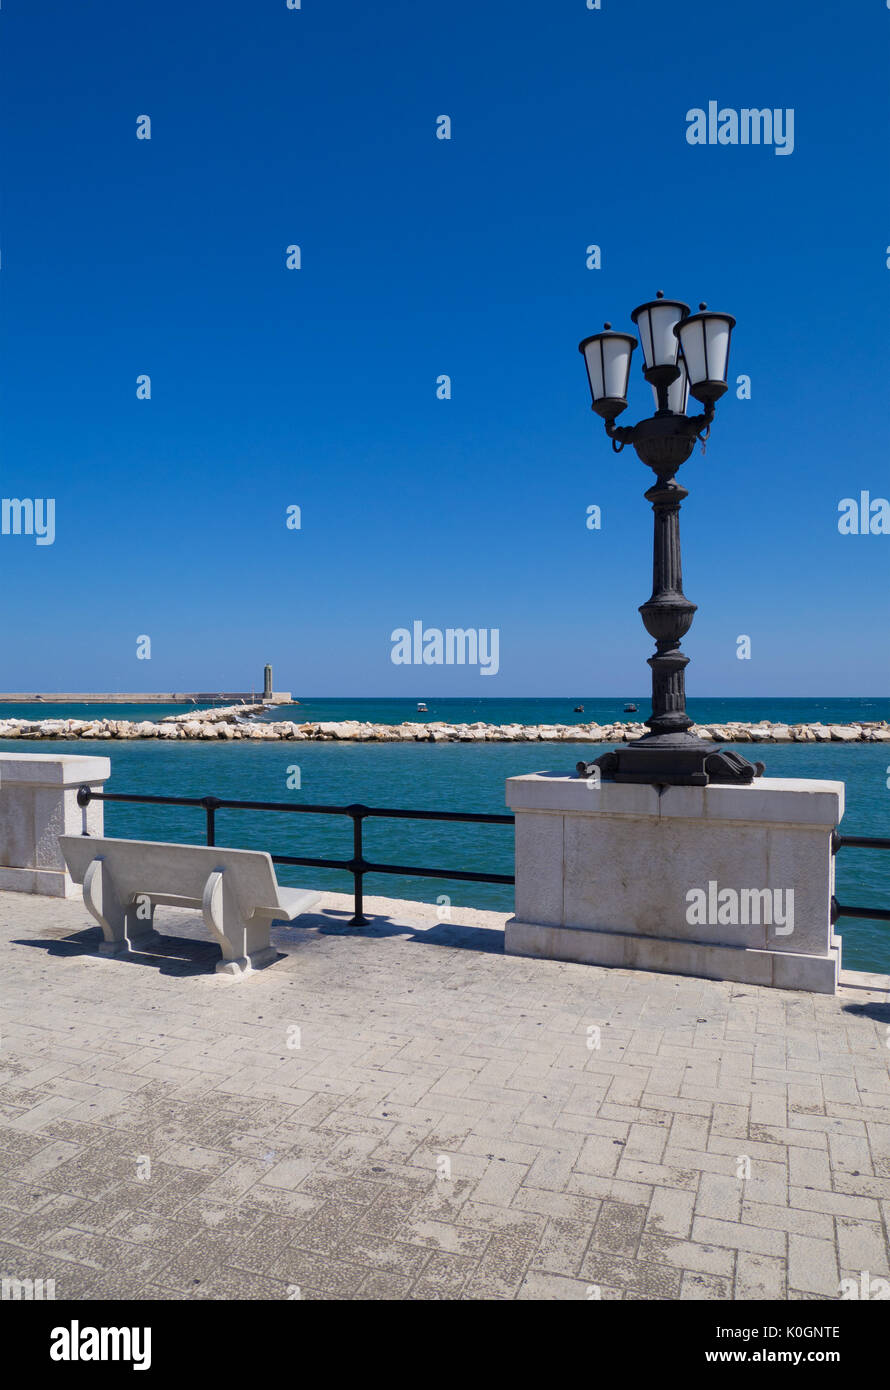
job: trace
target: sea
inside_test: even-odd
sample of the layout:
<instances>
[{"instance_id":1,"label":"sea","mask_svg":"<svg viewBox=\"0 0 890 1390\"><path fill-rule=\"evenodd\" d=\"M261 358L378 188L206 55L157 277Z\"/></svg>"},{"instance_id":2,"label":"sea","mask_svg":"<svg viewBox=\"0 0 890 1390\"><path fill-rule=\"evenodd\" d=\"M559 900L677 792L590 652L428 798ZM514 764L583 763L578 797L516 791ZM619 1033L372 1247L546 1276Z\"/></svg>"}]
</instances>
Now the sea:
<instances>
[{"instance_id":1,"label":"sea","mask_svg":"<svg viewBox=\"0 0 890 1390\"><path fill-rule=\"evenodd\" d=\"M106 791L340 805L358 802L385 808L505 812L504 783L509 776L536 771L573 771L578 759L595 757L609 746L584 743L298 743L117 741L88 740L39 741L0 740L0 751L84 753L110 757L113 770ZM572 724L646 718L650 707L646 696L603 697L426 699L427 713L417 713L417 699L309 699L270 711L266 718L303 721L359 719L379 723L442 720L451 723ZM848 834L890 837L890 744L737 744L740 753L766 762L766 776L838 779L846 785L846 809L841 829ZM429 869L513 873L511 826L372 818L364 823L364 855L375 862ZM345 816L223 810L217 812L216 843L299 856L349 858L352 848L352 824ZM757 721L846 723L890 720L890 698L785 698L688 700L689 715L698 722ZM512 911L512 887L413 874L368 874L366 894L433 902L445 897L456 905ZM107 835L202 844L206 820L202 809L109 802L104 808ZM837 856L837 897L841 903L890 907L890 851L842 849ZM0 706L0 717L157 719L195 706L60 705L44 702ZM890 973L890 922L840 919L846 967ZM281 865L278 870L280 882L349 893L353 881L345 871ZM637 715L623 713L628 702L639 706Z\"/></svg>"}]
</instances>

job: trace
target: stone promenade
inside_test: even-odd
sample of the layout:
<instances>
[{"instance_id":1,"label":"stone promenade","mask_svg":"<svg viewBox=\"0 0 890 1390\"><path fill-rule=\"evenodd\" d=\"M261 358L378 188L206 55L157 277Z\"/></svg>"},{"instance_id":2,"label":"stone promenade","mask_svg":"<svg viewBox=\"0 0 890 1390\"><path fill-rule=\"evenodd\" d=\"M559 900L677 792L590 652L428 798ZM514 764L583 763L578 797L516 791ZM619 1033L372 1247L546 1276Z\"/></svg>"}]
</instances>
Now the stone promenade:
<instances>
[{"instance_id":1,"label":"stone promenade","mask_svg":"<svg viewBox=\"0 0 890 1390\"><path fill-rule=\"evenodd\" d=\"M225 1299L837 1299L842 1277L887 1277L890 1206L890 979L848 975L837 998L503 956L503 915L454 909L454 924L439 923L431 906L369 898L372 927L350 929L348 899L329 894L323 913L272 933L285 958L241 983L211 973L217 954L196 914L159 908L159 953L109 961L92 954L100 936L80 902L0 893L0 1274L55 1280L56 1298Z\"/></svg>"}]
</instances>

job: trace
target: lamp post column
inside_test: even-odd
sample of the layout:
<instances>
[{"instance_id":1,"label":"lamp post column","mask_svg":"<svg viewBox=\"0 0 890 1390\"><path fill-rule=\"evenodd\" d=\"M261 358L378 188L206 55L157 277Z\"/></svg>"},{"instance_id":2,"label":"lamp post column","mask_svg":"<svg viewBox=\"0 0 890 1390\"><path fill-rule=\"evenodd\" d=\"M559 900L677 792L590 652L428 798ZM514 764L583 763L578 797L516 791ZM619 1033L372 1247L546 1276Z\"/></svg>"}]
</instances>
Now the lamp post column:
<instances>
[{"instance_id":1,"label":"lamp post column","mask_svg":"<svg viewBox=\"0 0 890 1390\"><path fill-rule=\"evenodd\" d=\"M656 653L648 659L652 674L652 713L645 722L654 734L670 734L689 730L693 721L686 715L685 694L685 669L690 659L680 650L680 642L690 627L697 607L683 595L679 519L679 509L688 492L672 478L661 477L645 494L654 511L653 590L651 597L640 608L645 628L656 641Z\"/></svg>"}]
</instances>

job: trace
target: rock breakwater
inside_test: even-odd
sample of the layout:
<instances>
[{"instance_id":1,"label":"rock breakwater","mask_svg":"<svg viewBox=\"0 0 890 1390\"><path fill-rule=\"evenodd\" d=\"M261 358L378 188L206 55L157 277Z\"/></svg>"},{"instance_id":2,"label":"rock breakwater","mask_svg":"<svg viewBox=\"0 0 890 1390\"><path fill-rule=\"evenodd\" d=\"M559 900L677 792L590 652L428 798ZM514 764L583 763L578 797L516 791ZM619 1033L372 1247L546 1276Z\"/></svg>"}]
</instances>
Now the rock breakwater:
<instances>
[{"instance_id":1,"label":"rock breakwater","mask_svg":"<svg viewBox=\"0 0 890 1390\"><path fill-rule=\"evenodd\" d=\"M167 717L158 722L103 719L0 719L0 739L44 740L51 739L153 739L170 740L412 742L530 742L615 743L632 741L649 731L643 723L529 725L449 724L442 721L410 722L393 725L355 721L323 722L263 721L249 719L244 705ZM890 742L890 726L886 721L851 724L786 724L763 721L756 723L735 722L694 726L691 731L702 739L719 743Z\"/></svg>"}]
</instances>

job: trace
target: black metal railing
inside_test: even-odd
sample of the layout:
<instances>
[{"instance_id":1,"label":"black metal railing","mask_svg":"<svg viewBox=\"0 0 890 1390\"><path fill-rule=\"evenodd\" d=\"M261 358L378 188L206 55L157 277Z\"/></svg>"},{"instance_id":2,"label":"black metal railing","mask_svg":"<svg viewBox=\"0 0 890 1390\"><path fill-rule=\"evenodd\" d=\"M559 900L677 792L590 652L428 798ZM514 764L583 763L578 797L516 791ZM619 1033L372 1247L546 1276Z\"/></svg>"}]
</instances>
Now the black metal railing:
<instances>
[{"instance_id":1,"label":"black metal railing","mask_svg":"<svg viewBox=\"0 0 890 1390\"><path fill-rule=\"evenodd\" d=\"M855 906L840 904L833 895L831 902L831 920L833 924L841 917L883 921L890 921L890 910L868 906ZM836 829L832 834L831 845L832 853L836 854L841 848L861 848L890 850L890 838L880 838L840 834Z\"/></svg>"},{"instance_id":2,"label":"black metal railing","mask_svg":"<svg viewBox=\"0 0 890 1390\"><path fill-rule=\"evenodd\" d=\"M358 802L343 806L318 805L226 799L213 796L185 797L95 791L87 785L82 785L77 792L77 804L84 809L93 801L103 801L196 807L204 810L206 815L206 845L216 844L216 811L223 809L348 816L353 821L353 853L349 860L279 854L270 855L274 863L319 868L343 869L353 875L354 913L349 925L368 925L370 921L363 913L363 882L365 874L374 873L503 884L515 884L515 876L474 871L382 864L367 860L363 853L363 824L368 817L514 825L514 815L370 807Z\"/></svg>"}]
</instances>

